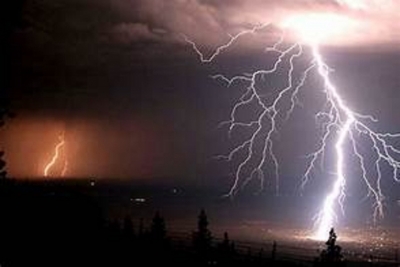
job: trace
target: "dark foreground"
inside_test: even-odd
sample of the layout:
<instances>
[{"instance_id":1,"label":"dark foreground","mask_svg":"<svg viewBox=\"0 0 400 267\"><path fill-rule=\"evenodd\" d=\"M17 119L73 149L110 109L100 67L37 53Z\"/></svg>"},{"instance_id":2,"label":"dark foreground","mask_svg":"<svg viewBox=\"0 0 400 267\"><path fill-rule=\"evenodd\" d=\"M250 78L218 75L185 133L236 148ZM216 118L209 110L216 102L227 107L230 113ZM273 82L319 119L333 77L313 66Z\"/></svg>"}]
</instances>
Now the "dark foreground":
<instances>
[{"instance_id":1,"label":"dark foreground","mask_svg":"<svg viewBox=\"0 0 400 267\"><path fill-rule=\"evenodd\" d=\"M274 244L268 251L255 246L241 247L236 243L230 240L228 234L217 240L208 229L208 223L206 213L198 217L198 225L193 227L194 231L182 236L177 236L169 232L162 215L157 214L148 225L141 223L134 226L129 216L118 221L109 218L102 206L94 197L83 190L75 190L69 187L20 183L9 180L0 182L0 208L1 212L0 229L0 266L127 266L144 265L153 266L154 264L168 266L204 266L208 265L223 266L329 266L329 262L323 260L318 255L311 261L304 261L279 255L279 245ZM399 266L395 263L387 264L376 262L351 262L335 259L332 266Z\"/></svg>"}]
</instances>

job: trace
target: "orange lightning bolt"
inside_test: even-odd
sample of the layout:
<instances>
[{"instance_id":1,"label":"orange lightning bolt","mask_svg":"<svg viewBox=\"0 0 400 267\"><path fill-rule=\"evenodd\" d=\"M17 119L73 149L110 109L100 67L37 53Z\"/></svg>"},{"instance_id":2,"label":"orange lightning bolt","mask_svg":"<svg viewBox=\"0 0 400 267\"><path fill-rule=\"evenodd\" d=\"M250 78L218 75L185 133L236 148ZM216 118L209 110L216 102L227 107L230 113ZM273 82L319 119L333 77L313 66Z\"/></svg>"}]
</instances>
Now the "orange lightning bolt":
<instances>
[{"instance_id":1,"label":"orange lightning bolt","mask_svg":"<svg viewBox=\"0 0 400 267\"><path fill-rule=\"evenodd\" d=\"M61 132L63 133L59 135L59 143L56 145L54 154L52 158L49 163L47 163L44 169L44 177L48 177L50 169L52 168L60 156L60 151L63 147L64 149L65 143L64 132ZM68 162L65 160L63 169L61 175L62 176L64 176L67 170Z\"/></svg>"}]
</instances>

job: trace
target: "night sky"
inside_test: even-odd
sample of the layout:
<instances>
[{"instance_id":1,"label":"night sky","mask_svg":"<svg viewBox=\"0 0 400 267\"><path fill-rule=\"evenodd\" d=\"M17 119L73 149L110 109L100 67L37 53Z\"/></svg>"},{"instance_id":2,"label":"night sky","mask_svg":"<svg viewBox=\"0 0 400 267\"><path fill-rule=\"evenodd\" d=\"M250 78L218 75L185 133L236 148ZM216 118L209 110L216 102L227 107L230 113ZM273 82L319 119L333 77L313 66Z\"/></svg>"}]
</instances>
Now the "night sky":
<instances>
[{"instance_id":1,"label":"night sky","mask_svg":"<svg viewBox=\"0 0 400 267\"><path fill-rule=\"evenodd\" d=\"M216 154L226 153L234 142L227 137L226 128L218 128L218 123L229 118L229 111L240 92L240 88L230 87L209 77L220 72L229 75L242 73L271 62L267 54L263 54L261 45L274 39L274 30L264 36L254 37L240 42L211 64L202 64L190 45L183 39L183 34L197 43L204 53L209 53L229 39L228 33L233 34L261 23L274 22L277 28L287 16L300 13L326 11L344 14L358 21L357 31L324 43L321 49L328 64L333 68L332 79L353 109L379 117L378 127L393 132L400 131L400 77L398 73L400 66L400 16L400 5L394 1L338 1L330 0L272 1L249 1L171 0L167 1L157 0L28 0L4 10L7 23L3 23L6 40L3 44L5 82L3 91L16 115L1 131L1 144L6 152L10 176L24 178L41 177L43 167L51 156L59 134L64 131L69 165L68 176L77 177L171 180L199 183L220 184L228 187L232 181L233 166L213 159ZM312 106L300 109L283 129L277 153L282 160L282 181L284 190L294 190L298 185L299 172L304 169L304 155L312 151L313 99L312 88L317 87L309 84L303 102ZM282 77L273 77L275 83L283 82ZM299 143L299 136L306 137Z\"/></svg>"}]
</instances>

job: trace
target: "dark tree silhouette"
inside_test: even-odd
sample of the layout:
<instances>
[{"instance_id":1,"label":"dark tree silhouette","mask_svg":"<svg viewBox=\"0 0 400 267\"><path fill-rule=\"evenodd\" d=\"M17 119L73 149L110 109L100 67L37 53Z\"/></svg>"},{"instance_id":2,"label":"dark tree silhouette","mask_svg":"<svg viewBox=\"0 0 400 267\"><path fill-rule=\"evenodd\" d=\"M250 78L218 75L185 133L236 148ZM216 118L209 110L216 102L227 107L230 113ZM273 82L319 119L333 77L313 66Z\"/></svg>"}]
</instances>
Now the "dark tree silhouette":
<instances>
[{"instance_id":1,"label":"dark tree silhouette","mask_svg":"<svg viewBox=\"0 0 400 267\"><path fill-rule=\"evenodd\" d=\"M229 236L227 232L225 232L224 235L222 242L219 243L217 248L216 255L217 262L223 266L229 266L234 265L235 256L235 252L234 243L230 241Z\"/></svg>"},{"instance_id":2,"label":"dark tree silhouette","mask_svg":"<svg viewBox=\"0 0 400 267\"><path fill-rule=\"evenodd\" d=\"M134 235L133 225L132 220L130 216L126 216L124 219L123 228L123 232L126 237L129 238L133 237Z\"/></svg>"},{"instance_id":3,"label":"dark tree silhouette","mask_svg":"<svg viewBox=\"0 0 400 267\"><path fill-rule=\"evenodd\" d=\"M329 237L325 244L326 244L327 248L321 252L320 259L324 266L329 266L333 265L336 266L340 263L343 262L343 256L341 253L341 247L337 245L336 244L337 235L336 234L333 227L330 231L329 233Z\"/></svg>"},{"instance_id":4,"label":"dark tree silhouette","mask_svg":"<svg viewBox=\"0 0 400 267\"><path fill-rule=\"evenodd\" d=\"M207 216L204 210L205 209L202 209L198 217L198 228L196 232L194 232L193 239L194 247L200 252L204 252L208 251L211 247L212 237L210 230L208 228L208 224L209 224Z\"/></svg>"},{"instance_id":5,"label":"dark tree silhouette","mask_svg":"<svg viewBox=\"0 0 400 267\"><path fill-rule=\"evenodd\" d=\"M0 108L0 127L2 127L5 123L5 118L7 114L7 110L4 108L2 104L0 104L1 105Z\"/></svg>"},{"instance_id":6,"label":"dark tree silhouette","mask_svg":"<svg viewBox=\"0 0 400 267\"><path fill-rule=\"evenodd\" d=\"M140 218L139 223L138 236L139 238L143 238L145 234L144 229L144 225L143 218Z\"/></svg>"},{"instance_id":7,"label":"dark tree silhouette","mask_svg":"<svg viewBox=\"0 0 400 267\"><path fill-rule=\"evenodd\" d=\"M4 179L5 178L7 173L5 169L6 163L4 159L3 161L4 151L0 151L0 179ZM7 110L2 106L0 106L0 126L1 128L4 124L4 118L7 114Z\"/></svg>"},{"instance_id":8,"label":"dark tree silhouette","mask_svg":"<svg viewBox=\"0 0 400 267\"><path fill-rule=\"evenodd\" d=\"M231 245L228 234L227 232L224 232L224 237L222 242L219 247L222 252L229 252L229 251L231 247Z\"/></svg>"},{"instance_id":9,"label":"dark tree silhouette","mask_svg":"<svg viewBox=\"0 0 400 267\"><path fill-rule=\"evenodd\" d=\"M114 244L118 242L121 239L122 235L121 226L118 220L114 219L113 220L108 222L107 227L107 234L108 240L109 242Z\"/></svg>"},{"instance_id":10,"label":"dark tree silhouette","mask_svg":"<svg viewBox=\"0 0 400 267\"><path fill-rule=\"evenodd\" d=\"M6 163L4 159L3 161L4 151L0 151L0 180L3 179L5 179L7 175L7 173L5 169Z\"/></svg>"},{"instance_id":11,"label":"dark tree silhouette","mask_svg":"<svg viewBox=\"0 0 400 267\"><path fill-rule=\"evenodd\" d=\"M219 253L225 256L233 256L231 255L235 253L235 245L233 241L230 241L229 236L227 232L224 232L224 237L221 243L218 245Z\"/></svg>"},{"instance_id":12,"label":"dark tree silhouette","mask_svg":"<svg viewBox=\"0 0 400 267\"><path fill-rule=\"evenodd\" d=\"M152 221L151 230L150 229L151 238L155 241L157 242L161 242L165 240L166 238L166 229L165 222L164 218L160 216L159 212L157 211Z\"/></svg>"},{"instance_id":13,"label":"dark tree silhouette","mask_svg":"<svg viewBox=\"0 0 400 267\"><path fill-rule=\"evenodd\" d=\"M9 104L9 102L5 99L4 99L3 95L0 95L0 127L4 126L5 122L7 118L14 118L15 116L15 114L14 113L10 111Z\"/></svg>"},{"instance_id":14,"label":"dark tree silhouette","mask_svg":"<svg viewBox=\"0 0 400 267\"><path fill-rule=\"evenodd\" d=\"M0 101L0 127L4 126L5 122L6 117L11 118L15 116L15 115L10 112L5 101ZM3 152L5 151L0 151L0 180L6 178L7 174L5 167L6 167L6 162L3 158L5 153Z\"/></svg>"},{"instance_id":15,"label":"dark tree silhouette","mask_svg":"<svg viewBox=\"0 0 400 267\"><path fill-rule=\"evenodd\" d=\"M277 247L277 243L274 239L272 247L271 256L272 261L275 261L276 257Z\"/></svg>"}]
</instances>

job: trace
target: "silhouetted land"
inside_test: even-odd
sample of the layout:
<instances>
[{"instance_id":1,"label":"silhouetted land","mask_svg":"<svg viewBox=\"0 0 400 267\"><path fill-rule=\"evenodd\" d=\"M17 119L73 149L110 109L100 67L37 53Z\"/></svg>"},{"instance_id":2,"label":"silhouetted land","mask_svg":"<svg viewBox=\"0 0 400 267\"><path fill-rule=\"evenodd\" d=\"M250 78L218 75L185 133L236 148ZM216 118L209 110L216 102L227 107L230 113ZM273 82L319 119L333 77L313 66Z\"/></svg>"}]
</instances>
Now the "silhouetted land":
<instances>
[{"instance_id":1,"label":"silhouetted land","mask_svg":"<svg viewBox=\"0 0 400 267\"><path fill-rule=\"evenodd\" d=\"M207 210L198 209L198 218L193 219L198 223L190 226L192 230L183 237L174 236L165 221L163 211L154 212L151 218L138 221L127 214L120 218L111 218L101 202L96 199L88 186L66 186L61 183L21 182L10 180L1 180L0 191L0 209L1 213L0 228L0 266L135 266L139 265L156 266L224 266L342 266L371 266L372 263L347 262L334 254L336 237L327 243L325 258L316 256L314 261L307 261L280 255L280 245L274 242L268 250L261 248L257 249L256 245L245 247L236 240L230 240L229 232L217 237L208 227L214 222L207 217ZM374 262L374 266L385 266L381 263Z\"/></svg>"}]
</instances>

